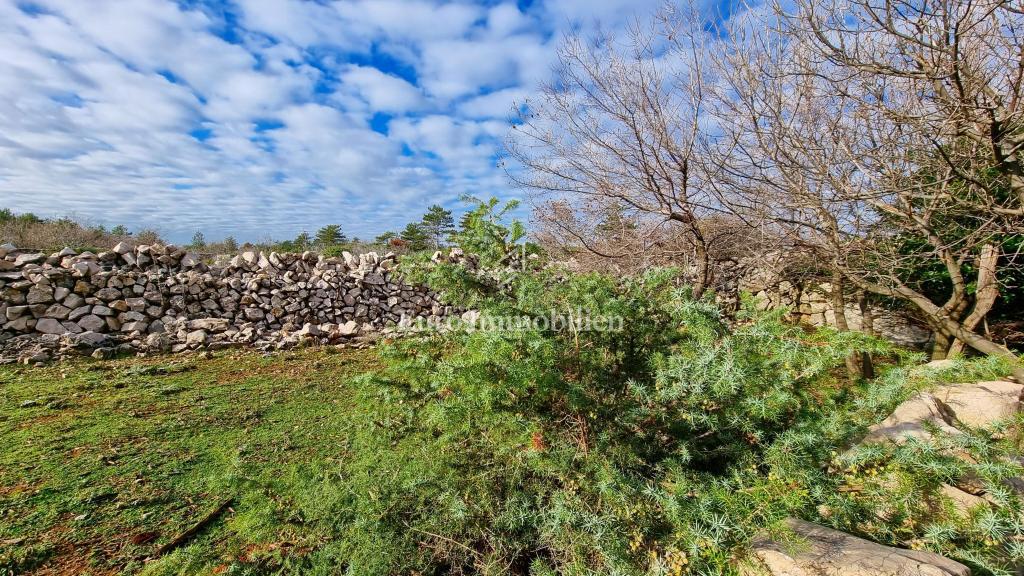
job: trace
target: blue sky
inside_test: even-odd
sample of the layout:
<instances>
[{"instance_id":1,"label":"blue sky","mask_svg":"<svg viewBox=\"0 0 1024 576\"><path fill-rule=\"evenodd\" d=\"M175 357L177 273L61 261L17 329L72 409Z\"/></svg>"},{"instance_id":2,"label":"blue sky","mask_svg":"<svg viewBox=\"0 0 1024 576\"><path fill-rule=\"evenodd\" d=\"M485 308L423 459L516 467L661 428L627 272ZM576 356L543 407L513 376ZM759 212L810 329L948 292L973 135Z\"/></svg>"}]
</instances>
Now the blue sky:
<instances>
[{"instance_id":1,"label":"blue sky","mask_svg":"<svg viewBox=\"0 0 1024 576\"><path fill-rule=\"evenodd\" d=\"M532 0L479 2L419 0L180 0L0 0L0 206L47 216L71 215L91 223L156 229L173 241L185 241L198 229L210 240L231 234L241 241L293 237L300 231L338 222L350 236L370 237L418 218L428 204L437 203L459 210L459 195L517 197L497 162L514 102L528 98L549 75L556 46L567 30L622 29L634 16L649 17L662 0Z\"/></svg>"}]
</instances>

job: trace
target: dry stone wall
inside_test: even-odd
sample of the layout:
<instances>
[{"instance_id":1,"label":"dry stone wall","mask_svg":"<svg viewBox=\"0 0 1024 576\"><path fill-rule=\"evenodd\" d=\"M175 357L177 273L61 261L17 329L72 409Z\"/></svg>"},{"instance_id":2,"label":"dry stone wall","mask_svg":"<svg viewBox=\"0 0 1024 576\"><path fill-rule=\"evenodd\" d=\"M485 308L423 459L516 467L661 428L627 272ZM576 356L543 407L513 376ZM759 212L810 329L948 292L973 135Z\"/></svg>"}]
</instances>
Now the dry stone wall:
<instances>
[{"instance_id":1,"label":"dry stone wall","mask_svg":"<svg viewBox=\"0 0 1024 576\"><path fill-rule=\"evenodd\" d=\"M730 269L730 293L746 292L752 294L762 309L785 307L790 310L789 320L811 326L835 326L835 309L830 299L831 284L813 277L805 278L785 272L786 259L785 255L770 254L758 258L741 261ZM911 348L923 349L930 343L932 336L931 331L900 311L872 305L870 311L874 333L897 344ZM847 302L844 308L845 316L850 329L861 330L864 318L859 306L852 302Z\"/></svg>"},{"instance_id":2,"label":"dry stone wall","mask_svg":"<svg viewBox=\"0 0 1024 576\"><path fill-rule=\"evenodd\" d=\"M210 266L180 247L160 245L130 245L122 242L106 253L76 252L68 248L54 255L21 250L9 245L0 247L0 339L4 350L19 349L19 342L57 343L49 348L100 348L103 355L117 349L176 351L246 344L267 348L283 348L303 341L342 342L397 324L410 324L417 318L437 320L453 312L424 287L405 284L395 274L396 256L373 253L327 258L312 253L292 254L246 252Z\"/></svg>"},{"instance_id":3,"label":"dry stone wall","mask_svg":"<svg viewBox=\"0 0 1024 576\"><path fill-rule=\"evenodd\" d=\"M109 251L98 253L64 250L52 255L0 245L0 361L39 361L72 350L108 355L118 351L177 351L247 344L260 348L284 348L303 342L342 343L371 337L389 326L412 324L417 318L437 322L455 312L424 288L405 284L395 276L396 256L372 253L328 259L310 252L300 254L247 252L209 264L183 249L172 246L119 244ZM811 325L834 325L835 313L827 296L830 286L811 280L801 282L784 272L786 258L769 256L721 262L716 268L716 295L725 309L737 308L739 292L753 293L763 307L788 306L792 320ZM928 344L930 332L896 311L877 308L873 312L875 333L905 346L922 347ZM852 328L859 329L862 319L859 307L849 302L845 313ZM434 258L467 259L456 249L449 255L436 254Z\"/></svg>"}]
</instances>

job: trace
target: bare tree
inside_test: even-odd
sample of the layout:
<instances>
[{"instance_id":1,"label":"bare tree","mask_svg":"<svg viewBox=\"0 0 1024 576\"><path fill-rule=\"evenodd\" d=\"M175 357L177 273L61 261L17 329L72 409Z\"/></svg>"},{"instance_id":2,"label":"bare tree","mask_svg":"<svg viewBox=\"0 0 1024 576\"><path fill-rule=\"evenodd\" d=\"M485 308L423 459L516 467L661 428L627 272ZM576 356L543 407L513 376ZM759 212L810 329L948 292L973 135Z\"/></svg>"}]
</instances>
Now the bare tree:
<instances>
[{"instance_id":1,"label":"bare tree","mask_svg":"<svg viewBox=\"0 0 1024 576\"><path fill-rule=\"evenodd\" d=\"M549 233L602 257L613 259L652 254L692 264L694 293L699 297L711 284L713 270L711 249L713 241L702 222L722 211L706 182L712 176L698 154L703 141L703 45L695 41L684 50L664 50L667 45L659 34L636 27L623 50L612 37L602 37L592 44L579 37L568 38L560 50L557 79L543 89L539 102L533 102L509 142L509 153L527 169L511 176L540 196L539 219ZM633 224L627 241L612 244L601 240L599 223L610 213L617 213Z\"/></svg>"},{"instance_id":2,"label":"bare tree","mask_svg":"<svg viewBox=\"0 0 1024 576\"><path fill-rule=\"evenodd\" d=\"M607 38L593 44L571 37L561 52L559 74L517 129L509 150L527 168L519 182L553 199L550 226L594 253L616 248L596 240L597 223L611 208L623 209L636 227L619 252L651 249L664 239L663 227L677 226L693 250L698 295L710 284L712 246L704 223L723 214L758 231L764 238L810 255L829 277L838 327L843 328L847 293L865 307L868 294L902 301L931 326L936 336L935 358L964 347L1017 360L1014 354L978 330L998 296L1004 273L1021 259L1005 250L1024 230L1022 85L1024 81L1024 10L1005 0L798 0L787 10L780 4L747 10L718 29L693 8L664 11L655 27L635 30L624 50ZM940 269L944 281L927 284L922 276Z\"/></svg>"},{"instance_id":3,"label":"bare tree","mask_svg":"<svg viewBox=\"0 0 1024 576\"><path fill-rule=\"evenodd\" d=\"M954 340L983 353L1017 357L975 330L997 297L1000 271L1019 262L1015 254L1000 253L1007 238L1024 231L1024 200L1020 187L1020 149L1024 136L1020 106L1024 48L1020 34L1024 16L1007 1L798 0L794 12L777 6L770 16L759 16L758 25L737 26L716 67L722 76L714 112L727 128L719 143L733 206L775 228L794 245L816 252L833 271L837 282L848 282L860 290L900 300L912 306L936 333L935 358L943 357ZM920 272L937 263L948 277L942 295L925 289Z\"/></svg>"}]
</instances>

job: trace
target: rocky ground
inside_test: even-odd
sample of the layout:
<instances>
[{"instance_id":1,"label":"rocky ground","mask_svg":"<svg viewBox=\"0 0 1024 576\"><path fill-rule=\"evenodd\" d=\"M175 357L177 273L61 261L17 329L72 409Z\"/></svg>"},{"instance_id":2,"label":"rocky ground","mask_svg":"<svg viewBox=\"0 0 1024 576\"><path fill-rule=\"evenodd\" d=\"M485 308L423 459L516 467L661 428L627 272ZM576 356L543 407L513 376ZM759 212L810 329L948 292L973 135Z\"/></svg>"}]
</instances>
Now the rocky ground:
<instances>
[{"instance_id":1,"label":"rocky ground","mask_svg":"<svg viewBox=\"0 0 1024 576\"><path fill-rule=\"evenodd\" d=\"M931 552L889 547L803 520L789 519L786 524L800 545L787 545L767 537L761 538L753 544L752 560L744 569L745 576L765 575L778 576L969 576L972 572L967 566ZM1024 410L1024 384L1008 380L947 385L921 392L902 403L883 421L873 426L862 440L861 445L906 443L909 439L928 440L936 430L951 434L962 434L962 429L988 427L999 421L1007 421ZM1001 505L976 479L965 477L942 487L942 494L961 518L984 509ZM1024 478L1014 478L1006 481L1006 488L1024 495ZM938 369L949 360L930 363L925 369Z\"/></svg>"}]
</instances>

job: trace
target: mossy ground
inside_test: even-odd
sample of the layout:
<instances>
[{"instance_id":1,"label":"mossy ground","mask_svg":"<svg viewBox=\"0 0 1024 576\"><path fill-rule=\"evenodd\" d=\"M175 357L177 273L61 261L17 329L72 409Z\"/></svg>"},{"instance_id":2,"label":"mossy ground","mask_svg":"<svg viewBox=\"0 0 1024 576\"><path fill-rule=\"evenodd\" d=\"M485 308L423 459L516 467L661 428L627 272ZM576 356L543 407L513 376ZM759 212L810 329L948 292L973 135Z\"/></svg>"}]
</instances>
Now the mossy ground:
<instances>
[{"instance_id":1,"label":"mossy ground","mask_svg":"<svg viewBox=\"0 0 1024 576\"><path fill-rule=\"evenodd\" d=\"M323 470L336 467L346 456L346 442L352 426L348 417L355 401L353 376L376 368L376 355L371 351L309 349L266 356L256 352L226 351L209 358L195 356L136 358L107 361L76 360L41 368L0 366L0 570L0 574L271 573L298 562L310 568L309 554L336 536L330 518L316 516L317 489L324 483ZM232 505L185 545L155 560L149 558L159 547L189 527L229 497Z\"/></svg>"}]
</instances>

